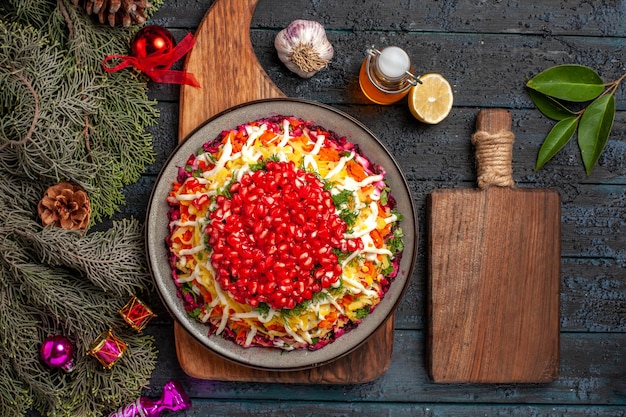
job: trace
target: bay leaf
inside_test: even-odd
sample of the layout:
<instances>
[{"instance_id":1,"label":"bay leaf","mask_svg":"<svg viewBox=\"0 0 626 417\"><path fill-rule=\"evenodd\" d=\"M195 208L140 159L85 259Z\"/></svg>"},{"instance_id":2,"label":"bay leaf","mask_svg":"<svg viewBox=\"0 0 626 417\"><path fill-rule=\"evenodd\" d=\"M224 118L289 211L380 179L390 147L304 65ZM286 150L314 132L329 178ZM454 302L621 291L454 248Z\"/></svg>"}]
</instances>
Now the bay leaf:
<instances>
[{"instance_id":1,"label":"bay leaf","mask_svg":"<svg viewBox=\"0 0 626 417\"><path fill-rule=\"evenodd\" d=\"M542 168L545 164L568 143L574 134L578 125L579 119L578 117L569 117L558 122L551 130L544 141L539 151L535 169L537 171Z\"/></svg>"},{"instance_id":2,"label":"bay leaf","mask_svg":"<svg viewBox=\"0 0 626 417\"><path fill-rule=\"evenodd\" d=\"M612 127L615 116L615 100L613 94L606 94L593 101L586 109L581 118L578 133L578 142L587 175L590 175L593 168L597 162L608 140Z\"/></svg>"},{"instance_id":3,"label":"bay leaf","mask_svg":"<svg viewBox=\"0 0 626 417\"><path fill-rule=\"evenodd\" d=\"M543 71L528 81L526 86L548 96L573 102L583 102L595 99L604 91L604 83L598 74L592 69L586 66L571 64L565 64L552 67Z\"/></svg>"},{"instance_id":4,"label":"bay leaf","mask_svg":"<svg viewBox=\"0 0 626 417\"><path fill-rule=\"evenodd\" d=\"M566 108L561 102L552 97L551 97L532 89L527 89L531 99L540 112L549 118L556 120L562 120L569 117L575 116L575 113Z\"/></svg>"}]
</instances>

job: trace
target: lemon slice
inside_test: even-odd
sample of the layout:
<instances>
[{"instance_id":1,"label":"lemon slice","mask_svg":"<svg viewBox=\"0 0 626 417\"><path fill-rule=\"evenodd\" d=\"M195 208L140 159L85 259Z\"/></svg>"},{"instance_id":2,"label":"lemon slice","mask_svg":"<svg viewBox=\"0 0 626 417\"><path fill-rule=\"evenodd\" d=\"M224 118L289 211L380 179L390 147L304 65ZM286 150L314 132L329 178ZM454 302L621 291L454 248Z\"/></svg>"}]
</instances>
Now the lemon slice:
<instances>
[{"instance_id":1,"label":"lemon slice","mask_svg":"<svg viewBox=\"0 0 626 417\"><path fill-rule=\"evenodd\" d=\"M433 73L423 75L419 78L421 83L411 88L408 99L409 108L414 117L422 122L430 124L435 124L439 123L447 117L453 105L453 95L451 87L449 83L441 74Z\"/></svg>"}]
</instances>

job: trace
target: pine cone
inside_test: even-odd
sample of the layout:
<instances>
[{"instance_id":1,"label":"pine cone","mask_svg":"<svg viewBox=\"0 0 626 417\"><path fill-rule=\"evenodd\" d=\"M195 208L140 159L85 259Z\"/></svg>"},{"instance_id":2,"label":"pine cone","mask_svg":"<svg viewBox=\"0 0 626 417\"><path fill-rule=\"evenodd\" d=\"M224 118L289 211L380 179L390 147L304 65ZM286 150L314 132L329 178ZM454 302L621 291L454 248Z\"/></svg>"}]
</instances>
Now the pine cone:
<instances>
[{"instance_id":1,"label":"pine cone","mask_svg":"<svg viewBox=\"0 0 626 417\"><path fill-rule=\"evenodd\" d=\"M151 8L151 4L146 0L72 0L74 6L78 6L81 2L87 14L97 16L98 21L103 24L106 22L112 27L119 26L128 27L134 23L140 26L144 24L146 20L145 9Z\"/></svg>"},{"instance_id":2,"label":"pine cone","mask_svg":"<svg viewBox=\"0 0 626 417\"><path fill-rule=\"evenodd\" d=\"M62 182L48 188L38 205L38 213L44 226L52 225L66 229L77 230L84 230L88 227L90 218L91 211L89 198L85 192L80 186L66 182Z\"/></svg>"}]
</instances>

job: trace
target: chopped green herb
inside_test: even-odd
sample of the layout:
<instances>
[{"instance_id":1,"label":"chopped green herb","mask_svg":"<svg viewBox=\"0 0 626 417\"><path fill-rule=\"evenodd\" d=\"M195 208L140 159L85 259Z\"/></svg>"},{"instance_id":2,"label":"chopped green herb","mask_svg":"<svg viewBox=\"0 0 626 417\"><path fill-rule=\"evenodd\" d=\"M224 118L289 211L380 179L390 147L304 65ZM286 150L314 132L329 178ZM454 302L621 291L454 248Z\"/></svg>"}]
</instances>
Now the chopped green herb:
<instances>
[{"instance_id":1,"label":"chopped green herb","mask_svg":"<svg viewBox=\"0 0 626 417\"><path fill-rule=\"evenodd\" d=\"M356 310L355 313L357 319L361 319L367 316L370 312L370 306L368 305L364 307Z\"/></svg>"},{"instance_id":2,"label":"chopped green herb","mask_svg":"<svg viewBox=\"0 0 626 417\"><path fill-rule=\"evenodd\" d=\"M258 313L263 317L267 317L269 313L270 309L269 305L266 303L262 302L258 304L258 306L252 310Z\"/></svg>"},{"instance_id":3,"label":"chopped green herb","mask_svg":"<svg viewBox=\"0 0 626 417\"><path fill-rule=\"evenodd\" d=\"M228 198L232 198L232 196L230 192L231 185L236 182L236 178L232 177L229 182L224 185L223 187L219 188L218 187L217 193L218 195L222 195Z\"/></svg>"},{"instance_id":4,"label":"chopped green herb","mask_svg":"<svg viewBox=\"0 0 626 417\"><path fill-rule=\"evenodd\" d=\"M191 317L197 320L202 312L202 309L198 307L199 308L195 308L192 310L187 312L187 314Z\"/></svg>"},{"instance_id":5,"label":"chopped green herb","mask_svg":"<svg viewBox=\"0 0 626 417\"><path fill-rule=\"evenodd\" d=\"M393 233L393 238L389 239L387 243L389 250L393 253L397 253L403 250L404 246L403 239L404 235L402 229L398 226Z\"/></svg>"},{"instance_id":6,"label":"chopped green herb","mask_svg":"<svg viewBox=\"0 0 626 417\"><path fill-rule=\"evenodd\" d=\"M302 301L304 302L297 304L294 308L290 309L281 309L281 313L284 318L288 317L299 316L306 311L311 304L312 302L309 300L305 301Z\"/></svg>"},{"instance_id":7,"label":"chopped green herb","mask_svg":"<svg viewBox=\"0 0 626 417\"><path fill-rule=\"evenodd\" d=\"M350 227L355 225L358 217L358 212L354 211L351 211L347 209L344 209L339 213L339 217L345 222L348 227L347 233L348 232L349 234L352 230L350 228Z\"/></svg>"},{"instance_id":8,"label":"chopped green herb","mask_svg":"<svg viewBox=\"0 0 626 417\"><path fill-rule=\"evenodd\" d=\"M257 171L266 169L265 168L265 161L262 159L257 162L249 166L250 170L254 172Z\"/></svg>"},{"instance_id":9,"label":"chopped green herb","mask_svg":"<svg viewBox=\"0 0 626 417\"><path fill-rule=\"evenodd\" d=\"M391 264L387 267L382 269L382 274L386 276L390 275L393 271L394 270L394 266Z\"/></svg>"},{"instance_id":10,"label":"chopped green herb","mask_svg":"<svg viewBox=\"0 0 626 417\"><path fill-rule=\"evenodd\" d=\"M335 195L332 195L332 199L335 206L335 207L339 207L343 204L348 204L352 203L354 198L352 190L348 190L346 189Z\"/></svg>"},{"instance_id":11,"label":"chopped green herb","mask_svg":"<svg viewBox=\"0 0 626 417\"><path fill-rule=\"evenodd\" d=\"M388 204L389 190L389 189L390 188L386 187L382 190L380 198L380 203L384 206Z\"/></svg>"},{"instance_id":12,"label":"chopped green herb","mask_svg":"<svg viewBox=\"0 0 626 417\"><path fill-rule=\"evenodd\" d=\"M397 217L397 221L399 222L403 220L404 219L404 215L402 213L395 209L393 209L391 213Z\"/></svg>"}]
</instances>

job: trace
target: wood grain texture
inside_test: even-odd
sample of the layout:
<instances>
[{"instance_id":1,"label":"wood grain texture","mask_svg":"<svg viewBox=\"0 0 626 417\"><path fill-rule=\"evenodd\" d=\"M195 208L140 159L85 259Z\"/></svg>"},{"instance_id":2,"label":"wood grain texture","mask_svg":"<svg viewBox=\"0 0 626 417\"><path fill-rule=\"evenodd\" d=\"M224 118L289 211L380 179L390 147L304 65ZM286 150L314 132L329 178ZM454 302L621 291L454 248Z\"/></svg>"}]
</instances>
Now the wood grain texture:
<instances>
[{"instance_id":1,"label":"wood grain texture","mask_svg":"<svg viewBox=\"0 0 626 417\"><path fill-rule=\"evenodd\" d=\"M284 3L271 0L259 0L252 27L256 29L283 28L296 19L322 20L328 30L378 31L429 32L500 33L544 36L548 33L553 36L574 35L605 36L622 36L626 31L626 10L622 3L597 0L583 3L570 3L559 0L542 0L540 8L535 2L516 0L505 3L478 3L472 0L457 0L452 3L437 1L419 1L393 0L360 2L352 7L346 7L346 0L328 0L312 2L308 0L290 0L289 7L282 7ZM203 6L199 0L179 0L175 2L165 2L159 11L159 15L167 16L169 25L176 27L193 27L199 24L203 11ZM210 4L211 0L205 0L205 4Z\"/></svg>"},{"instance_id":2,"label":"wood grain texture","mask_svg":"<svg viewBox=\"0 0 626 417\"><path fill-rule=\"evenodd\" d=\"M434 383L429 377L423 364L426 338L425 331L395 330L394 335L394 350L390 367L383 376L367 384L336 385L320 384L292 384L257 382L221 382L191 378L180 369L174 351L172 326L163 325L158 329L152 328L160 337L157 344L160 354L160 366L153 375L152 390L144 395L158 397L163 384L173 377L184 382L187 393L194 398L204 398L219 402L228 399L244 402L279 402L292 405L302 402L310 404L311 410L306 416L315 416L318 406L326 401L327 409L345 402L368 405L380 404L385 405L402 404L433 405L434 401L444 404L462 404L470 406L493 404L502 406L520 404L551 405L617 405L625 408L626 381L623 377L626 366L626 333L564 333L561 340L561 368L559 378L553 382L542 384L500 384ZM291 416L300 415L295 413L277 414L260 412L252 416L280 415ZM557 412L549 417L563 416ZM207 416L200 412L192 416ZM536 417L530 412L527 417ZM346 414L353 417L359 414ZM484 416L476 412L475 416Z\"/></svg>"},{"instance_id":3,"label":"wood grain texture","mask_svg":"<svg viewBox=\"0 0 626 417\"><path fill-rule=\"evenodd\" d=\"M626 250L626 239L618 232L625 222L626 198L619 178L626 178L626 160L618 158L605 158L594 172L592 178L587 179L576 161L578 151L574 146L564 150L546 169L534 174L532 161L543 138L542 130L548 128L549 121L534 110L511 110L517 135L513 165L516 181L526 187L558 189L562 202L561 248L562 262L561 331L626 331L626 282L622 279ZM396 157L406 176L425 230L426 195L436 188L448 189L474 186L475 172L468 138L472 132L472 121L476 118L477 109L453 109L450 118L456 121L445 127L435 126L425 128L409 119L403 120L404 107L358 106L336 106L334 106L368 123L368 127L374 131ZM394 316L396 328L421 329L426 325L425 308L426 268L424 256L420 256L406 294ZM158 107L161 114L158 127L153 129L157 161L165 161L176 145L177 119L178 107L173 102L161 102ZM152 166L151 175L144 175L140 181L125 190L127 204L118 218L133 216L143 220L157 170ZM620 148L626 149L626 141L610 140L606 151L617 155ZM626 135L626 119L624 113L615 120L616 133ZM425 242L421 241L420 253L425 253ZM164 310L160 318L168 315ZM389 119L397 122L390 125ZM582 183L575 181L579 176Z\"/></svg>"},{"instance_id":4,"label":"wood grain texture","mask_svg":"<svg viewBox=\"0 0 626 417\"><path fill-rule=\"evenodd\" d=\"M490 188L486 190L440 190L431 194L427 209L431 214L429 225L429 261L430 265L429 300L429 372L435 382L549 382L558 376L559 354L560 211L558 193L537 190Z\"/></svg>"},{"instance_id":5,"label":"wood grain texture","mask_svg":"<svg viewBox=\"0 0 626 417\"><path fill-rule=\"evenodd\" d=\"M282 92L274 85L258 62L251 44L249 34L250 24L257 0L219 0L213 4L195 32L196 44L185 60L185 70L194 74L201 85L200 89L184 85L180 87L180 100L178 138L181 142L196 128L207 119L231 107L253 100L285 96ZM366 342L349 354L329 364L303 371L275 372L264 371L238 365L211 352L189 335L179 324L175 324L175 335L177 355L180 364L187 374L197 379L213 379L225 381L241 381L307 383L359 383L368 382L382 375L389 365L393 346L393 317L390 317ZM357 366L364 362L370 362L371 366Z\"/></svg>"},{"instance_id":6,"label":"wood grain texture","mask_svg":"<svg viewBox=\"0 0 626 417\"><path fill-rule=\"evenodd\" d=\"M357 416L362 417L466 417L487 416L510 417L552 417L556 416L579 417L624 417L624 407L601 406L597 407L581 406L548 406L522 405L505 407L492 405L468 405L430 404L422 405L407 403L384 404L370 403L365 404L320 402L314 405L315 417ZM194 401L194 410L198 416L211 416L215 415L233 417L268 416L310 416L312 405L305 402L281 402L275 401L251 402L218 401Z\"/></svg>"},{"instance_id":7,"label":"wood grain texture","mask_svg":"<svg viewBox=\"0 0 626 417\"><path fill-rule=\"evenodd\" d=\"M155 336L160 360L145 395L159 398L163 384L174 377L181 380L195 403L187 416L336 416L525 416L541 417L626 416L626 204L626 88L616 91L617 116L605 152L591 175L586 177L574 139L539 172L534 172L534 162L542 142L554 122L542 116L529 99L524 87L526 79L555 64L577 63L595 68L607 82L621 76L626 65L625 44L625 1L575 1L563 0L490 2L425 0L367 0L349 5L340 0L292 0L287 8L282 0L259 0L252 19L250 36L258 61L278 88L289 97L309 99L328 103L365 123L396 158L409 183L419 215L420 228L426 231L426 195L436 189L469 189L475 186L474 160L469 139L477 112L484 107L508 108L513 116L516 139L513 166L515 182L521 187L558 189L562 202L561 366L558 380L544 384L435 384L426 374L426 241L420 241L420 254L405 296L396 312L392 362L383 376L368 384L345 385L226 382L194 379L183 373L176 358L172 322L157 296L151 303L159 315L146 330ZM454 87L455 105L449 117L439 125L425 126L416 122L403 102L390 106L370 105L359 92L356 77L365 46L372 44L398 44L414 57L420 72L442 72ZM276 57L272 38L296 17L322 22L337 53L329 67L305 81L289 72ZM156 174L176 143L179 86L150 82L148 94L157 101L162 118L153 129L157 162L138 183L126 188L127 204L119 218L132 215L142 219ZM179 39L199 24L213 0L166 0L151 22L167 27Z\"/></svg>"},{"instance_id":8,"label":"wood grain texture","mask_svg":"<svg viewBox=\"0 0 626 417\"><path fill-rule=\"evenodd\" d=\"M194 129L207 119L233 106L257 99L279 97L285 96L272 82L258 62L250 41L249 33L252 16L257 0L220 0L213 4L200 24L195 34L196 44L186 57L185 69L195 75L203 88L196 88L185 85L180 87L179 140L183 139Z\"/></svg>"},{"instance_id":9,"label":"wood grain texture","mask_svg":"<svg viewBox=\"0 0 626 417\"><path fill-rule=\"evenodd\" d=\"M215 379L223 381L295 383L328 384L365 383L374 380L387 370L390 364L394 330L393 319L389 319L378 329L367 342L351 353L330 363L302 371L270 371L254 369L242 366L214 354L210 352L196 341L179 325L175 326L176 347L180 365L190 377L201 379ZM364 362L370 365L363 366Z\"/></svg>"},{"instance_id":10,"label":"wood grain texture","mask_svg":"<svg viewBox=\"0 0 626 417\"><path fill-rule=\"evenodd\" d=\"M560 228L560 198L555 190L525 189L492 186L479 190L438 190L431 193L427 201L428 223L428 302L429 316L428 371L435 382L481 382L499 383L552 381L558 376L559 362ZM503 110L481 111L477 119L477 129L492 133L510 129L510 115Z\"/></svg>"}]
</instances>

